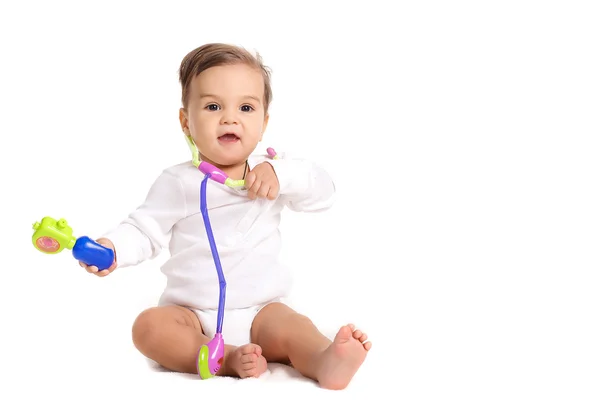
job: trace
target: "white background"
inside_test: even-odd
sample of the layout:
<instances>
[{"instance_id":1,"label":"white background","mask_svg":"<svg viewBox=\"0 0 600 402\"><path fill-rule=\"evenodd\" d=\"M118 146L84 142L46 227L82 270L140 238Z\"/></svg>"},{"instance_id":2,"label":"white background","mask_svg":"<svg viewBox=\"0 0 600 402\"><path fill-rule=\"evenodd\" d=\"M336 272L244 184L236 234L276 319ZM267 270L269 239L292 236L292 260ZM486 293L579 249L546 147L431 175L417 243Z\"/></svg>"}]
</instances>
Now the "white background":
<instances>
[{"instance_id":1,"label":"white background","mask_svg":"<svg viewBox=\"0 0 600 402\"><path fill-rule=\"evenodd\" d=\"M236 396L278 400L302 394L357 401L378 390L390 390L390 401L596 400L600 399L599 184L600 40L599 15L590 2L565 1L441 2L344 2L167 2L69 3L53 1L0 6L0 114L4 264L1 277L0 400L15 401L59 397L66 400L164 400L168 398L203 400ZM369 334L374 347L349 389L330 394L296 378L281 382L209 382L154 370L131 344L130 329L137 314L157 301L165 281L158 268L167 256L101 278L85 273L68 253L48 257L32 248L32 224L44 216L65 217L78 235L97 236L117 223L142 201L150 184L163 168L190 157L177 120L180 95L177 72L182 57L195 46L214 41L233 43L258 51L273 70L274 99L270 124L262 146L301 153L322 163L336 180L339 201L331 211L318 215L284 214L284 256L296 274L295 303L330 336L343 323L354 322Z\"/></svg>"}]
</instances>

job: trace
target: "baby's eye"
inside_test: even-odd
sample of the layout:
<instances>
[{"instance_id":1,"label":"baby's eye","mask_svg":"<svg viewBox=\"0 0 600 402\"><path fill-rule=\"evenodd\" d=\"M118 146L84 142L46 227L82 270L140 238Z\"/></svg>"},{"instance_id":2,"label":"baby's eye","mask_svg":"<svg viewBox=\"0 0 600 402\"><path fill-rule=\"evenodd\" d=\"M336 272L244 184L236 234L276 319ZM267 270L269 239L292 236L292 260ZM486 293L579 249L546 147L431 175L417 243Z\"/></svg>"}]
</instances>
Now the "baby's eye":
<instances>
[{"instance_id":1,"label":"baby's eye","mask_svg":"<svg viewBox=\"0 0 600 402\"><path fill-rule=\"evenodd\" d=\"M249 112L253 110L254 110L252 106L248 105L244 105L240 107L243 112Z\"/></svg>"},{"instance_id":2,"label":"baby's eye","mask_svg":"<svg viewBox=\"0 0 600 402\"><path fill-rule=\"evenodd\" d=\"M207 109L211 111L215 111L219 109L219 106L216 104L210 104L206 106Z\"/></svg>"}]
</instances>

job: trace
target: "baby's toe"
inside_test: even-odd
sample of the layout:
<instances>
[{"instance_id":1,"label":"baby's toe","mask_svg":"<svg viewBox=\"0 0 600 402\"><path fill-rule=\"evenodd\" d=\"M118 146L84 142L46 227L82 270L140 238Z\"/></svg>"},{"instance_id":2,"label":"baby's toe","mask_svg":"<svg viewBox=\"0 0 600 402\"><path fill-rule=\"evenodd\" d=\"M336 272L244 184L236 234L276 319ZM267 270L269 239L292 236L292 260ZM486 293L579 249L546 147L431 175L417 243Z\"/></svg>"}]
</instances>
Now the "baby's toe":
<instances>
[{"instance_id":1,"label":"baby's toe","mask_svg":"<svg viewBox=\"0 0 600 402\"><path fill-rule=\"evenodd\" d=\"M361 336L363 336L363 332L360 330L355 330L353 333L353 337L356 339L360 339Z\"/></svg>"},{"instance_id":2,"label":"baby's toe","mask_svg":"<svg viewBox=\"0 0 600 402\"><path fill-rule=\"evenodd\" d=\"M251 344L247 344L240 347L239 348L240 352L243 354L245 354L252 353L253 349L253 345Z\"/></svg>"},{"instance_id":3,"label":"baby's toe","mask_svg":"<svg viewBox=\"0 0 600 402\"><path fill-rule=\"evenodd\" d=\"M242 354L253 354L260 355L262 351L260 347L260 346L253 344L247 344L242 346L240 350L241 350Z\"/></svg>"},{"instance_id":4,"label":"baby's toe","mask_svg":"<svg viewBox=\"0 0 600 402\"><path fill-rule=\"evenodd\" d=\"M248 354L243 354L240 359L241 363L245 364L248 363L252 364L256 362L258 358L258 357L256 354L252 353Z\"/></svg>"}]
</instances>

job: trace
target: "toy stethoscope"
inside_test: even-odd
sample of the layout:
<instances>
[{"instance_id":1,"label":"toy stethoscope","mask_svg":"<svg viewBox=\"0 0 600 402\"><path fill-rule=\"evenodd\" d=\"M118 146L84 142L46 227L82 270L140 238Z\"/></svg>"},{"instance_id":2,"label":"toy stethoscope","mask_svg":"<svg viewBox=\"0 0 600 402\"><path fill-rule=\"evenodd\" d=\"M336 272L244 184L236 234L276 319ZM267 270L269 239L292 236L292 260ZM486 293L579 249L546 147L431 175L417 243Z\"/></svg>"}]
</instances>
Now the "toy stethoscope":
<instances>
[{"instance_id":1,"label":"toy stethoscope","mask_svg":"<svg viewBox=\"0 0 600 402\"><path fill-rule=\"evenodd\" d=\"M200 207L212 254L217 271L220 289L218 308L217 324L214 338L206 344L202 345L198 353L197 368L199 376L203 379L214 377L220 368L223 362L225 344L223 340L222 331L226 289L226 281L224 277L207 210L206 193L207 180L210 178L231 188L239 188L245 186L245 180L233 180L220 169L205 161L200 160L198 149L190 136L186 135L186 139L192 153L192 162L205 176L201 183L200 190ZM95 266L101 271L109 268L113 265L115 256L112 249L105 247L86 236L78 237L73 236L73 231L64 218L56 219L46 216L41 221L33 224L34 233L32 237L32 242L36 249L46 254L57 254L66 249L71 249L74 258L91 266ZM267 152L270 158L279 159L273 148L268 148Z\"/></svg>"},{"instance_id":2,"label":"toy stethoscope","mask_svg":"<svg viewBox=\"0 0 600 402\"><path fill-rule=\"evenodd\" d=\"M206 188L208 179L211 178L217 182L232 188L237 188L245 186L245 180L234 180L230 178L222 170L207 162L199 159L199 152L190 135L185 135L192 154L192 162L205 176L201 183L200 194L200 208L203 218L212 254L217 271L220 287L216 330L213 339L206 344L201 346L198 354L197 367L199 376L203 379L207 379L213 377L218 371L223 363L224 351L224 342L222 334L222 327L224 311L226 288L226 281L223 273L208 214L206 198ZM267 148L267 154L273 159L277 159L278 157L273 148Z\"/></svg>"}]
</instances>

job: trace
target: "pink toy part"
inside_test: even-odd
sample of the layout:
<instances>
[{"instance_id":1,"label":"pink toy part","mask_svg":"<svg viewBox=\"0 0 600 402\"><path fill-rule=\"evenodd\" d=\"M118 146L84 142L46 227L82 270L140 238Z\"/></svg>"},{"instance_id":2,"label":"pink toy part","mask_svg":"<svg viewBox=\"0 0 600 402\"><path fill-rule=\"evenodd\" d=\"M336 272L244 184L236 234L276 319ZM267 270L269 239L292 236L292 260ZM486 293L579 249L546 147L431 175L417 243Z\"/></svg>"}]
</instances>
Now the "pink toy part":
<instances>
[{"instance_id":1,"label":"pink toy part","mask_svg":"<svg viewBox=\"0 0 600 402\"><path fill-rule=\"evenodd\" d=\"M270 147L268 149L267 147L267 152L270 157L272 158L276 156L276 153L274 149Z\"/></svg>"},{"instance_id":2,"label":"pink toy part","mask_svg":"<svg viewBox=\"0 0 600 402\"><path fill-rule=\"evenodd\" d=\"M50 237L44 236L39 238L36 241L36 245L41 249L47 252L54 252L58 250L60 246L60 244L54 239Z\"/></svg>"},{"instance_id":3,"label":"pink toy part","mask_svg":"<svg viewBox=\"0 0 600 402\"><path fill-rule=\"evenodd\" d=\"M224 343L223 338L221 333L217 333L213 339L206 344L209 350L208 367L210 371L215 376L221 366L223 362L224 352Z\"/></svg>"},{"instance_id":4,"label":"pink toy part","mask_svg":"<svg viewBox=\"0 0 600 402\"><path fill-rule=\"evenodd\" d=\"M205 174L210 174L212 179L222 184L224 184L228 177L222 170L207 162L203 161L199 164L198 169Z\"/></svg>"}]
</instances>

